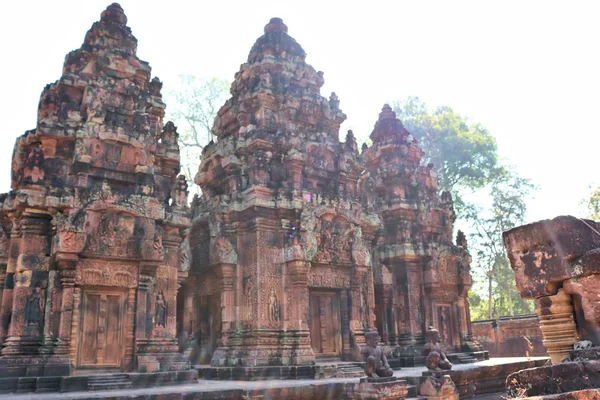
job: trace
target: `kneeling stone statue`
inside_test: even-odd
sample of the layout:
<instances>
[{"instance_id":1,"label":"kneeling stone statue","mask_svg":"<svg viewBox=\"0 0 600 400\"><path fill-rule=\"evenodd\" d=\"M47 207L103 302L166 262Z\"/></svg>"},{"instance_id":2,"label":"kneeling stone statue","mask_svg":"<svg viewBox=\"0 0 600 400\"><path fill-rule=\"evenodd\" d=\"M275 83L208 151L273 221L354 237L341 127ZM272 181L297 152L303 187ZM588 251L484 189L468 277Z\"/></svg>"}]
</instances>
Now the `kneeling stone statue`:
<instances>
[{"instance_id":1,"label":"kneeling stone statue","mask_svg":"<svg viewBox=\"0 0 600 400\"><path fill-rule=\"evenodd\" d=\"M365 333L366 345L362 347L361 352L362 357L365 362L365 372L368 377L389 377L393 376L393 371L390 367L385 356L383 348L378 345L378 335L377 331L369 331Z\"/></svg>"}]
</instances>

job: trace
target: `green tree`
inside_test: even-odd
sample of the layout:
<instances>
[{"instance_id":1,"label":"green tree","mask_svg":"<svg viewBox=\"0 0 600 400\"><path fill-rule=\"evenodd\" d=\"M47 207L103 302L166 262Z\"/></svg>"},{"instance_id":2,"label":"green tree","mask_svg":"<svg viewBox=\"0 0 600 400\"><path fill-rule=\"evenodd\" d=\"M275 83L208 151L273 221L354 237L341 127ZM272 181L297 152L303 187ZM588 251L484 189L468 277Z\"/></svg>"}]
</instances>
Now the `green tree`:
<instances>
[{"instance_id":1,"label":"green tree","mask_svg":"<svg viewBox=\"0 0 600 400\"><path fill-rule=\"evenodd\" d=\"M534 187L529 180L521 178L513 169L504 167L498 154L496 140L489 130L479 123L475 123L446 106L432 109L416 96L392 103L395 111L408 131L418 140L425 154L424 162L433 164L437 170L441 189L451 191L453 195L457 216L472 226L471 239L471 250L474 256L473 278L486 286L481 296L473 290L471 294L474 319L531 311L530 304L520 299L514 286L514 278L503 247L502 232L523 223L526 210L526 199ZM464 201L469 193L484 191L490 202L479 201L477 205Z\"/></svg>"},{"instance_id":2,"label":"green tree","mask_svg":"<svg viewBox=\"0 0 600 400\"><path fill-rule=\"evenodd\" d=\"M436 108L432 110L421 100L417 97L409 97L404 100L393 102L393 108L402 121L407 130L419 141L421 147L425 153L425 163L432 163L437 170L441 189L451 191L457 205L457 212L461 212L462 199L461 190L473 190L482 188L501 172L495 137L484 126L478 123L470 123L468 119L455 112L452 108L445 106Z\"/></svg>"},{"instance_id":3,"label":"green tree","mask_svg":"<svg viewBox=\"0 0 600 400\"><path fill-rule=\"evenodd\" d=\"M178 126L182 171L188 180L192 182L199 166L202 149L213 139L211 131L217 112L227 99L230 85L228 81L212 78L208 80L189 75L180 75L180 81L169 93L169 99L167 111L167 118L173 121ZM199 187L193 185L194 189L199 192Z\"/></svg>"},{"instance_id":4,"label":"green tree","mask_svg":"<svg viewBox=\"0 0 600 400\"><path fill-rule=\"evenodd\" d=\"M535 186L527 179L521 177L511 168L506 168L489 184L489 192L491 203L487 210L470 204L467 208L466 216L473 229L471 236L476 262L475 267L483 277L487 287L487 317L499 316L504 314L515 315L515 303L519 312L531 312L530 306L521 300L515 290L514 279L503 244L502 233L515 227L523 224L527 208L526 201Z\"/></svg>"},{"instance_id":5,"label":"green tree","mask_svg":"<svg viewBox=\"0 0 600 400\"><path fill-rule=\"evenodd\" d=\"M593 189L590 187L591 191L589 197L582 200L580 203L586 207L588 213L586 216L587 218L595 220L600 220L600 186Z\"/></svg>"}]
</instances>

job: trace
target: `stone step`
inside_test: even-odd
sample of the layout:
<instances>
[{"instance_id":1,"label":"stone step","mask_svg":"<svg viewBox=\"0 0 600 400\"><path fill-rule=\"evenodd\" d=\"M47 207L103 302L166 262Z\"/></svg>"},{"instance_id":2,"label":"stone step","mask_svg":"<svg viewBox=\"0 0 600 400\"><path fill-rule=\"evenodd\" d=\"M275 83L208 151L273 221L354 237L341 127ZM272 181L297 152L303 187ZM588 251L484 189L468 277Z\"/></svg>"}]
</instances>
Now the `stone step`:
<instances>
[{"instance_id":1,"label":"stone step","mask_svg":"<svg viewBox=\"0 0 600 400\"><path fill-rule=\"evenodd\" d=\"M51 392L58 391L60 387L62 377L39 377L37 380L37 385L36 392Z\"/></svg>"},{"instance_id":2,"label":"stone step","mask_svg":"<svg viewBox=\"0 0 600 400\"><path fill-rule=\"evenodd\" d=\"M343 378L364 377L365 375L364 369L361 363L352 363L350 364L341 364L337 365L335 376L337 378Z\"/></svg>"},{"instance_id":3,"label":"stone step","mask_svg":"<svg viewBox=\"0 0 600 400\"><path fill-rule=\"evenodd\" d=\"M91 391L92 390L112 390L127 389L132 387L132 382L127 374L111 374L109 375L97 375L88 377L87 389Z\"/></svg>"},{"instance_id":4,"label":"stone step","mask_svg":"<svg viewBox=\"0 0 600 400\"><path fill-rule=\"evenodd\" d=\"M107 382L109 383L95 384L88 384L88 391L111 390L115 390L130 389L132 388L132 384L131 382L123 383L113 383Z\"/></svg>"},{"instance_id":5,"label":"stone step","mask_svg":"<svg viewBox=\"0 0 600 400\"><path fill-rule=\"evenodd\" d=\"M471 356L464 354L466 355L458 355L457 357L460 363L463 364L468 364L477 362L477 359Z\"/></svg>"},{"instance_id":6,"label":"stone step","mask_svg":"<svg viewBox=\"0 0 600 400\"><path fill-rule=\"evenodd\" d=\"M86 391L87 389L88 376L71 376L65 378L61 381L60 392Z\"/></svg>"}]
</instances>

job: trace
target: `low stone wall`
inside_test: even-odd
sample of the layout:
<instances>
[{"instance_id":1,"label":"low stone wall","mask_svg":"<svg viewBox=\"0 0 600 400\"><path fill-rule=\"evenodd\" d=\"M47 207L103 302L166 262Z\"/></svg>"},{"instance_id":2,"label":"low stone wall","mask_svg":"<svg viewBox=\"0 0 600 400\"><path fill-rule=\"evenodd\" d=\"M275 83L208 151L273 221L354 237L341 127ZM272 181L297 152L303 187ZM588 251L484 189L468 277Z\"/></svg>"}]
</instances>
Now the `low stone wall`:
<instances>
[{"instance_id":1,"label":"low stone wall","mask_svg":"<svg viewBox=\"0 0 600 400\"><path fill-rule=\"evenodd\" d=\"M542 335L539 325L539 320L536 314L502 317L498 319L477 321L472 321L472 331L473 335L482 345L484 349L488 351L491 357L515 357L538 356L547 356L546 350L542 343Z\"/></svg>"}]
</instances>

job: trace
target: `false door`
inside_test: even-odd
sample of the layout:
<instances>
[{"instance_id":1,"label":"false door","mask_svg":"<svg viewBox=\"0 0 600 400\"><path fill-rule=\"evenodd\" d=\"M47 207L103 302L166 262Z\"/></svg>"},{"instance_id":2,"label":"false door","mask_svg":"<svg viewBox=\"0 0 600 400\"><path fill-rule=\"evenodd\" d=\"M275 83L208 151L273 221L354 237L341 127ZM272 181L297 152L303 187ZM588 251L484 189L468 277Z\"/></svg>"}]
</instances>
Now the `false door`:
<instances>
[{"instance_id":1,"label":"false door","mask_svg":"<svg viewBox=\"0 0 600 400\"><path fill-rule=\"evenodd\" d=\"M314 351L317 356L331 356L336 357L341 354L341 341L340 304L338 292L312 292L310 296L310 308L311 312L310 325L311 343Z\"/></svg>"},{"instance_id":2,"label":"false door","mask_svg":"<svg viewBox=\"0 0 600 400\"><path fill-rule=\"evenodd\" d=\"M438 322L440 339L441 343L445 346L447 352L454 348L454 334L453 330L454 326L454 321L450 306L438 306L438 316L439 320Z\"/></svg>"},{"instance_id":3,"label":"false door","mask_svg":"<svg viewBox=\"0 0 600 400\"><path fill-rule=\"evenodd\" d=\"M123 328L125 297L125 293L96 291L83 291L81 331L78 358L78 366L83 367L120 367L122 358Z\"/></svg>"}]
</instances>

